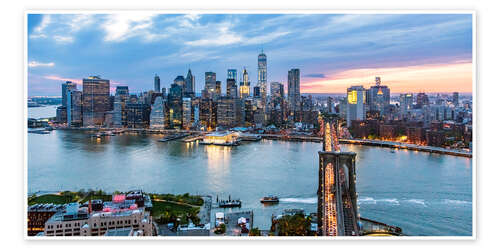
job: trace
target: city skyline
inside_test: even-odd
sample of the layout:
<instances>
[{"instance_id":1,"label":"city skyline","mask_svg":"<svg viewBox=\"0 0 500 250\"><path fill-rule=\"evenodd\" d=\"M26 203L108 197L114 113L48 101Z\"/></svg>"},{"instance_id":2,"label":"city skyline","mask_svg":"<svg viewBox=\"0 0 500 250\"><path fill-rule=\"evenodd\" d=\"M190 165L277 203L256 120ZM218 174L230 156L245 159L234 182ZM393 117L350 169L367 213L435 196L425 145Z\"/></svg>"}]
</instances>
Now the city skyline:
<instances>
[{"instance_id":1,"label":"city skyline","mask_svg":"<svg viewBox=\"0 0 500 250\"><path fill-rule=\"evenodd\" d=\"M241 79L243 67L247 69L252 88L257 85L257 55L262 49L267 56L267 84L276 81L286 85L288 69L301 68L301 93L345 93L345 89L352 85L373 85L375 76L381 76L383 84L391 88L391 93L418 92L472 92L472 14L434 15L254 15L144 15L132 13L110 15L28 15L28 95L58 95L61 82L69 80L81 85L81 79L93 75L100 75L109 80L112 93L117 85L128 85L131 93L153 89L154 75L159 74L162 86L168 88L177 75L185 75L190 68L196 79L204 79L205 72L216 72L225 89L225 76L228 69L236 68ZM200 93L205 84L198 82L196 92ZM67 56L70 49L73 56Z\"/></svg>"}]
</instances>

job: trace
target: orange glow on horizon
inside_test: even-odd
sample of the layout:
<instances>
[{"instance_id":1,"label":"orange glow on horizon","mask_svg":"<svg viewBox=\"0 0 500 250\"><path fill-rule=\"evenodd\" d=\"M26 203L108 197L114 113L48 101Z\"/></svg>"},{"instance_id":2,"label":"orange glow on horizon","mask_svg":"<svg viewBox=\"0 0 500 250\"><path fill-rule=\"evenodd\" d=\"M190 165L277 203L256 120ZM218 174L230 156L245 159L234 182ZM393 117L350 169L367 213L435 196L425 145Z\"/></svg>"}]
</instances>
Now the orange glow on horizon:
<instances>
[{"instance_id":1,"label":"orange glow on horizon","mask_svg":"<svg viewBox=\"0 0 500 250\"><path fill-rule=\"evenodd\" d=\"M465 92L472 93L473 85L473 64L470 62L456 62L448 64L434 64L403 67L381 68L369 68L348 70L327 76L327 79L304 81L301 87L301 92L306 93L346 93L348 87L355 85L362 85L366 88L375 85L375 77L380 76L382 81L382 85L386 85L390 88L391 93L420 92Z\"/></svg>"}]
</instances>

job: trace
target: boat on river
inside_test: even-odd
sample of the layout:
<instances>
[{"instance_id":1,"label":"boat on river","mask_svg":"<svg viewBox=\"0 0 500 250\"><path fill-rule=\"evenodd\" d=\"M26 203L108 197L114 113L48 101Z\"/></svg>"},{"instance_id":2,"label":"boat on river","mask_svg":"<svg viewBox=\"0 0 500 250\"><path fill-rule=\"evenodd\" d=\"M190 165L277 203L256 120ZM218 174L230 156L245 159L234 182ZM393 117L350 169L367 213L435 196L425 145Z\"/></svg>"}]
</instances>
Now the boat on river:
<instances>
[{"instance_id":1,"label":"boat on river","mask_svg":"<svg viewBox=\"0 0 500 250\"><path fill-rule=\"evenodd\" d=\"M279 198L276 196L267 196L260 199L261 204L262 203L279 203Z\"/></svg>"}]
</instances>

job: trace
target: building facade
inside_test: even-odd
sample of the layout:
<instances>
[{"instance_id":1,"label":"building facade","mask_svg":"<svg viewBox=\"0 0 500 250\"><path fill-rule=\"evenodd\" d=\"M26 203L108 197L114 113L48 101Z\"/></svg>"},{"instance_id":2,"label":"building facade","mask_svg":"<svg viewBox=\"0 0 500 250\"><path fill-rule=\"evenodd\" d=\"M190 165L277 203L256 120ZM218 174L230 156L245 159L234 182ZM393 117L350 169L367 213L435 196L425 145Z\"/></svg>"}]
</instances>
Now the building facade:
<instances>
[{"instance_id":1,"label":"building facade","mask_svg":"<svg viewBox=\"0 0 500 250\"><path fill-rule=\"evenodd\" d=\"M245 68L243 71L243 79L241 83L240 81L240 87L239 91L240 95L240 98L243 99L247 98L250 94L250 83L247 70Z\"/></svg>"},{"instance_id":2,"label":"building facade","mask_svg":"<svg viewBox=\"0 0 500 250\"><path fill-rule=\"evenodd\" d=\"M351 128L351 121L356 120L365 120L366 111L365 108L366 100L366 96L365 89L361 86L353 86L347 89L347 101L346 114L347 126Z\"/></svg>"},{"instance_id":3,"label":"building facade","mask_svg":"<svg viewBox=\"0 0 500 250\"><path fill-rule=\"evenodd\" d=\"M165 103L163 97L159 96L158 95L155 99L153 104L151 108L150 119L150 123L149 127L153 129L165 129L167 126L165 111Z\"/></svg>"},{"instance_id":4,"label":"building facade","mask_svg":"<svg viewBox=\"0 0 500 250\"><path fill-rule=\"evenodd\" d=\"M295 119L297 122L296 116L296 112L299 111L300 107L300 100L301 102L300 95L301 97L300 90L300 70L298 69L292 69L288 71L288 100L290 115L294 117L294 121Z\"/></svg>"},{"instance_id":5,"label":"building facade","mask_svg":"<svg viewBox=\"0 0 500 250\"><path fill-rule=\"evenodd\" d=\"M109 102L110 96L109 97L110 89L110 81L106 79L102 79L98 76L92 76L83 79L82 105L83 121L83 126L102 126L104 123L105 113L110 110L110 106Z\"/></svg>"}]
</instances>

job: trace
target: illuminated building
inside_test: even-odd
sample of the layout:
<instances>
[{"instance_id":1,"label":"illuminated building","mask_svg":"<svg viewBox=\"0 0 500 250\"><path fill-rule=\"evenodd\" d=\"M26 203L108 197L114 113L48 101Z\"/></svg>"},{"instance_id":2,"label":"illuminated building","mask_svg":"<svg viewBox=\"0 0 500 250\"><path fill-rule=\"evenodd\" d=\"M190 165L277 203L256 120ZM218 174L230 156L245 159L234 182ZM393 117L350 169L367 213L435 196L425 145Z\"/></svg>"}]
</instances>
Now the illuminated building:
<instances>
[{"instance_id":1,"label":"illuminated building","mask_svg":"<svg viewBox=\"0 0 500 250\"><path fill-rule=\"evenodd\" d=\"M195 94L195 77L192 75L191 70L190 68L185 79L185 96L188 97L194 98Z\"/></svg>"},{"instance_id":2,"label":"illuminated building","mask_svg":"<svg viewBox=\"0 0 500 250\"><path fill-rule=\"evenodd\" d=\"M387 86L381 85L381 81L380 77L376 77L376 85L371 87L370 88L367 92L366 100L370 111L379 111L382 116L385 112L385 111L390 104L390 90Z\"/></svg>"},{"instance_id":3,"label":"illuminated building","mask_svg":"<svg viewBox=\"0 0 500 250\"><path fill-rule=\"evenodd\" d=\"M66 106L58 106L56 109L56 121L59 123L66 123L67 121L67 110Z\"/></svg>"},{"instance_id":4,"label":"illuminated building","mask_svg":"<svg viewBox=\"0 0 500 250\"><path fill-rule=\"evenodd\" d=\"M126 119L127 117L126 123L128 128L148 128L149 126L149 121L150 117L151 107L149 104L137 103L127 103L125 107L126 113Z\"/></svg>"},{"instance_id":5,"label":"illuminated building","mask_svg":"<svg viewBox=\"0 0 500 250\"><path fill-rule=\"evenodd\" d=\"M129 102L129 93L128 86L117 86L116 88L114 101L113 108L113 127L118 127L118 128L126 126L127 117L126 110L126 103Z\"/></svg>"},{"instance_id":6,"label":"illuminated building","mask_svg":"<svg viewBox=\"0 0 500 250\"><path fill-rule=\"evenodd\" d=\"M236 84L236 80L234 79L229 79L228 77L226 84L226 96L233 98L238 98L238 89Z\"/></svg>"},{"instance_id":7,"label":"illuminated building","mask_svg":"<svg viewBox=\"0 0 500 250\"><path fill-rule=\"evenodd\" d=\"M47 220L57 213L65 210L66 205L60 204L62 205L52 204L36 204L28 207L28 224L27 228L28 232L28 236L34 236L41 232L44 232L45 224Z\"/></svg>"},{"instance_id":8,"label":"illuminated building","mask_svg":"<svg viewBox=\"0 0 500 250\"><path fill-rule=\"evenodd\" d=\"M365 89L361 86L352 86L347 89L347 101L346 114L347 126L350 127L352 120L365 120L365 110L366 98Z\"/></svg>"},{"instance_id":9,"label":"illuminated building","mask_svg":"<svg viewBox=\"0 0 500 250\"><path fill-rule=\"evenodd\" d=\"M260 54L258 56L258 84L257 84L260 89L260 96L261 102L260 100L261 107L265 113L266 109L267 97L267 58L263 51L263 49Z\"/></svg>"},{"instance_id":10,"label":"illuminated building","mask_svg":"<svg viewBox=\"0 0 500 250\"><path fill-rule=\"evenodd\" d=\"M212 72L205 72L205 89L207 92L209 98L215 98L216 94L216 73Z\"/></svg>"},{"instance_id":11,"label":"illuminated building","mask_svg":"<svg viewBox=\"0 0 500 250\"><path fill-rule=\"evenodd\" d=\"M215 129L217 125L217 103L213 100L209 98L202 98L200 102L200 108L199 112L200 116L200 122L202 127L209 131Z\"/></svg>"},{"instance_id":12,"label":"illuminated building","mask_svg":"<svg viewBox=\"0 0 500 250\"><path fill-rule=\"evenodd\" d=\"M154 88L155 92L160 92L161 87L160 86L160 78L159 76L155 74L154 81Z\"/></svg>"},{"instance_id":13,"label":"illuminated building","mask_svg":"<svg viewBox=\"0 0 500 250\"><path fill-rule=\"evenodd\" d=\"M243 99L247 98L250 94L250 84L247 71L244 68L243 73L243 80L244 81L240 82L240 98Z\"/></svg>"},{"instance_id":14,"label":"illuminated building","mask_svg":"<svg viewBox=\"0 0 500 250\"><path fill-rule=\"evenodd\" d=\"M413 94L409 93L405 93L407 94L400 94L400 110L403 117L405 117L407 116L409 111L413 108Z\"/></svg>"},{"instance_id":15,"label":"illuminated building","mask_svg":"<svg viewBox=\"0 0 500 250\"><path fill-rule=\"evenodd\" d=\"M298 112L300 108L300 95L301 97L300 90L300 70L298 69L292 69L288 71L288 99L290 115L294 117L294 121L297 121L296 112Z\"/></svg>"},{"instance_id":16,"label":"illuminated building","mask_svg":"<svg viewBox=\"0 0 500 250\"><path fill-rule=\"evenodd\" d=\"M169 90L168 99L168 106L169 127L172 128L181 128L182 126L182 90L182 86L179 85L174 82L171 86Z\"/></svg>"},{"instance_id":17,"label":"illuminated building","mask_svg":"<svg viewBox=\"0 0 500 250\"><path fill-rule=\"evenodd\" d=\"M285 110L284 95L284 85L279 82L271 82L270 87L271 98L270 102L271 114L269 117L271 123L277 126L281 125L284 121Z\"/></svg>"},{"instance_id":18,"label":"illuminated building","mask_svg":"<svg viewBox=\"0 0 500 250\"><path fill-rule=\"evenodd\" d=\"M167 125L165 113L165 103L162 97L161 96L157 96L154 101L151 109L150 118L150 126L148 127L155 129L165 129Z\"/></svg>"},{"instance_id":19,"label":"illuminated building","mask_svg":"<svg viewBox=\"0 0 500 250\"><path fill-rule=\"evenodd\" d=\"M429 99L428 97L425 93L421 92L422 93L418 93L416 97L416 108L424 108L424 107L429 105Z\"/></svg>"},{"instance_id":20,"label":"illuminated building","mask_svg":"<svg viewBox=\"0 0 500 250\"><path fill-rule=\"evenodd\" d=\"M44 236L102 236L114 230L125 230L129 229L133 231L132 235L139 236L153 236L153 229L152 218L149 211L147 211L147 206L141 205L135 200L131 200L120 194L114 196L112 202L102 202L102 209L95 211L96 207L91 203L87 206L81 206L77 203L72 203L66 204L64 211L56 213L46 221L44 229ZM115 196L120 196L117 199Z\"/></svg>"},{"instance_id":21,"label":"illuminated building","mask_svg":"<svg viewBox=\"0 0 500 250\"><path fill-rule=\"evenodd\" d=\"M252 101L252 100L248 98L243 101L244 103L244 122L248 124L253 124L254 122L254 113Z\"/></svg>"},{"instance_id":22,"label":"illuminated building","mask_svg":"<svg viewBox=\"0 0 500 250\"><path fill-rule=\"evenodd\" d=\"M221 94L221 81L216 81L216 86L215 97L213 98L217 99L220 98Z\"/></svg>"},{"instance_id":23,"label":"illuminated building","mask_svg":"<svg viewBox=\"0 0 500 250\"><path fill-rule=\"evenodd\" d=\"M255 100L259 103L261 103L261 100L259 100L261 96L261 88L259 86L255 86L254 89L253 95L254 99L257 99Z\"/></svg>"},{"instance_id":24,"label":"illuminated building","mask_svg":"<svg viewBox=\"0 0 500 250\"><path fill-rule=\"evenodd\" d=\"M237 79L237 70L235 69L228 69L227 79L231 79L236 81Z\"/></svg>"},{"instance_id":25,"label":"illuminated building","mask_svg":"<svg viewBox=\"0 0 500 250\"><path fill-rule=\"evenodd\" d=\"M424 144L425 140L425 132L424 128L420 127L407 127L406 130L406 135L409 143L418 144Z\"/></svg>"},{"instance_id":26,"label":"illuminated building","mask_svg":"<svg viewBox=\"0 0 500 250\"><path fill-rule=\"evenodd\" d=\"M238 117L242 115L240 114L241 108L239 99L236 99L228 97L221 97L217 102L217 126L222 126L227 128L232 127L239 125L239 121Z\"/></svg>"},{"instance_id":27,"label":"illuminated building","mask_svg":"<svg viewBox=\"0 0 500 250\"><path fill-rule=\"evenodd\" d=\"M83 115L83 126L98 126L103 125L104 121L104 113L110 110L109 98L110 88L110 80L102 79L98 76L91 76L83 79L83 91L82 95L83 105L82 103L83 109L82 111Z\"/></svg>"},{"instance_id":28,"label":"illuminated building","mask_svg":"<svg viewBox=\"0 0 500 250\"><path fill-rule=\"evenodd\" d=\"M203 139L202 144L219 145L237 145L239 141L238 138L239 137L238 133L229 131L224 131L226 132L216 132L205 135Z\"/></svg>"},{"instance_id":29,"label":"illuminated building","mask_svg":"<svg viewBox=\"0 0 500 250\"><path fill-rule=\"evenodd\" d=\"M182 100L182 125L183 129L188 129L192 126L191 121L192 121L191 98L187 97L184 97Z\"/></svg>"}]
</instances>

